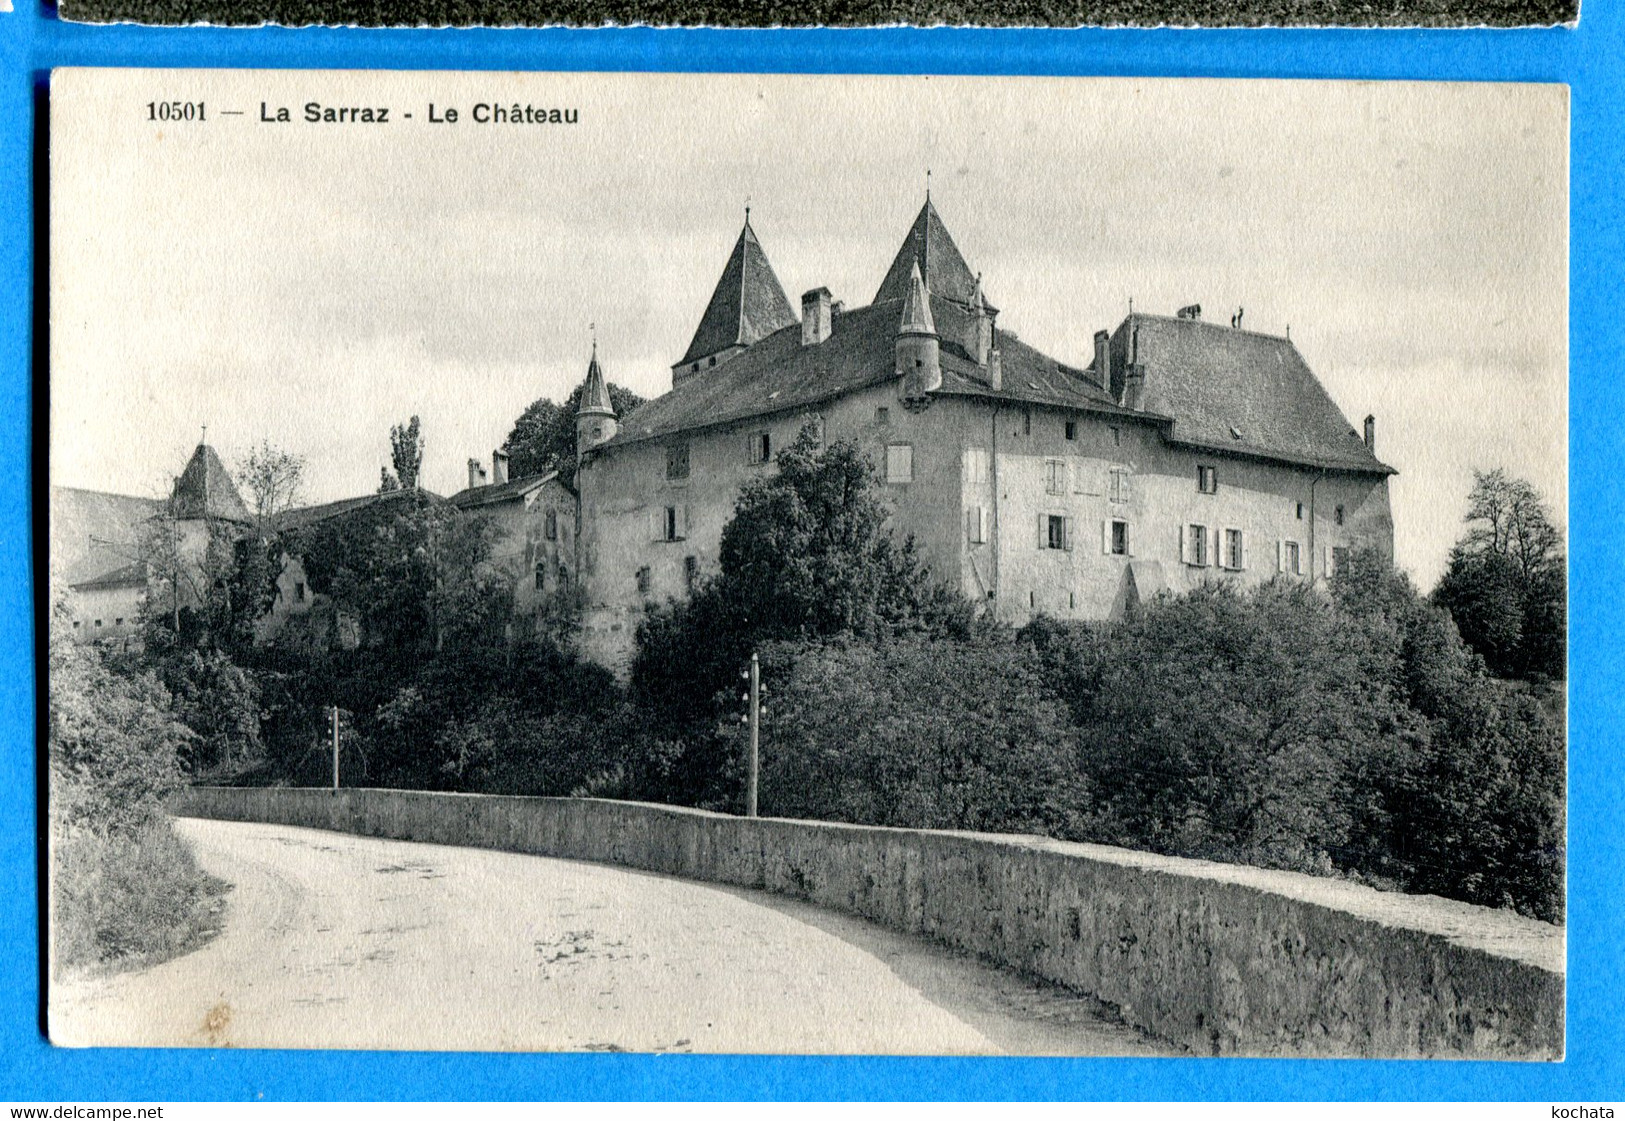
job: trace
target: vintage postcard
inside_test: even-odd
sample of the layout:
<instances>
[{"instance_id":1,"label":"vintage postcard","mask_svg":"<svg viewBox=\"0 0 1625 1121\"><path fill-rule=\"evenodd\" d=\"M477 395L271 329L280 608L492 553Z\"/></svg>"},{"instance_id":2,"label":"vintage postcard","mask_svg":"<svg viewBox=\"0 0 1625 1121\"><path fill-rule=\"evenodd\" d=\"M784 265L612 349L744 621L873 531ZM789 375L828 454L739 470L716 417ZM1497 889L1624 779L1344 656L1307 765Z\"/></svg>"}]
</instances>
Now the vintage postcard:
<instances>
[{"instance_id":1,"label":"vintage postcard","mask_svg":"<svg viewBox=\"0 0 1625 1121\"><path fill-rule=\"evenodd\" d=\"M1543 84L64 69L50 95L49 1031L56 1045L895 1054L1228 1055L1561 1059L1565 984L1568 90Z\"/></svg>"}]
</instances>

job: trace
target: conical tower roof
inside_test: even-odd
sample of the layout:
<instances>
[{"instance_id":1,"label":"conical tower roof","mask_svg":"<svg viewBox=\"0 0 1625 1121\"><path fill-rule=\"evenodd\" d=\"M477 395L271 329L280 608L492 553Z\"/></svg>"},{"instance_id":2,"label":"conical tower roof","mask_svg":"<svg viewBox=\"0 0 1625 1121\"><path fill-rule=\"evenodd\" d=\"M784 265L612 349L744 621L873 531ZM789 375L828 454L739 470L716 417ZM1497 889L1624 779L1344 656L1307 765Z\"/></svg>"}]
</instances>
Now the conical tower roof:
<instances>
[{"instance_id":1,"label":"conical tower roof","mask_svg":"<svg viewBox=\"0 0 1625 1121\"><path fill-rule=\"evenodd\" d=\"M936 330L930 307L930 298L917 264L911 268L910 283L899 326L899 334L936 335Z\"/></svg>"},{"instance_id":2,"label":"conical tower roof","mask_svg":"<svg viewBox=\"0 0 1625 1121\"><path fill-rule=\"evenodd\" d=\"M577 411L577 415L594 414L603 414L614 416L615 412L605 379L596 354L596 343L594 342L586 378Z\"/></svg>"},{"instance_id":3,"label":"conical tower roof","mask_svg":"<svg viewBox=\"0 0 1625 1121\"><path fill-rule=\"evenodd\" d=\"M201 442L174 486L171 498L173 515L180 519L215 518L247 523L252 519L229 473L212 447Z\"/></svg>"},{"instance_id":4,"label":"conical tower roof","mask_svg":"<svg viewBox=\"0 0 1625 1121\"><path fill-rule=\"evenodd\" d=\"M908 298L911 270L917 269L933 295L946 298L967 306L971 305L977 289L977 280L928 197L888 270L875 298L874 303Z\"/></svg>"},{"instance_id":5,"label":"conical tower roof","mask_svg":"<svg viewBox=\"0 0 1625 1121\"><path fill-rule=\"evenodd\" d=\"M797 323L797 317L752 228L747 214L746 222L730 255L693 338L679 365L701 359L737 345L748 346L780 329Z\"/></svg>"}]
</instances>

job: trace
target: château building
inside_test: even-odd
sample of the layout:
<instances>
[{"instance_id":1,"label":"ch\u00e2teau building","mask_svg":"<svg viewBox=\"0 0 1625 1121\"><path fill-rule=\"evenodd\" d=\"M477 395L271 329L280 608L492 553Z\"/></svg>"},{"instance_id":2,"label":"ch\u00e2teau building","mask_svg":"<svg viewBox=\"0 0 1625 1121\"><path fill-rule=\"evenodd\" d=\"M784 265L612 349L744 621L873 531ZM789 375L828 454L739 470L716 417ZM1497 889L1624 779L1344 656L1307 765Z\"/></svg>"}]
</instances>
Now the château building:
<instances>
[{"instance_id":1,"label":"ch\u00e2teau building","mask_svg":"<svg viewBox=\"0 0 1625 1121\"><path fill-rule=\"evenodd\" d=\"M716 566L721 534L743 484L774 469L774 456L811 422L826 440L852 441L872 457L893 503L893 532L911 536L934 574L1013 625L1043 613L1062 619L1107 619L1160 590L1185 591L1205 580L1323 579L1357 545L1393 554L1387 466L1375 456L1373 417L1356 432L1289 339L1206 321L1194 305L1171 316L1132 312L1112 330L1097 331L1088 361L1070 365L1042 353L998 326L999 313L927 198L869 304L848 309L824 287L803 294L799 319L747 218L666 393L617 418L595 354L578 421L579 555L585 652L612 667L626 665L639 619L648 604L683 595Z\"/></svg>"}]
</instances>

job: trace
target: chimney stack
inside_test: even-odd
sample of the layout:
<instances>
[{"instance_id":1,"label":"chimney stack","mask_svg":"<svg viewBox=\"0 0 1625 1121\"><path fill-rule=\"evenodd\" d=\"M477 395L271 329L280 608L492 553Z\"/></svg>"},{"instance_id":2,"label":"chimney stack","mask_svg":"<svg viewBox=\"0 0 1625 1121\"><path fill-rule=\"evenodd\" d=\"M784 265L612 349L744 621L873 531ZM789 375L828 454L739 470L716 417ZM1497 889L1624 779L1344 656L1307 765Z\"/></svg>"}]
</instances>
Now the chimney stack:
<instances>
[{"instance_id":1,"label":"chimney stack","mask_svg":"<svg viewBox=\"0 0 1625 1121\"><path fill-rule=\"evenodd\" d=\"M485 485L486 479L486 472L477 458L471 458L467 461L468 469L468 487L471 489Z\"/></svg>"},{"instance_id":2,"label":"chimney stack","mask_svg":"<svg viewBox=\"0 0 1625 1121\"><path fill-rule=\"evenodd\" d=\"M988 353L987 367L988 371L988 381L991 388L997 391L1002 389L1002 358L1001 351L997 348L992 348Z\"/></svg>"},{"instance_id":3,"label":"chimney stack","mask_svg":"<svg viewBox=\"0 0 1625 1121\"><path fill-rule=\"evenodd\" d=\"M1107 330L1098 330L1094 336L1094 368L1100 387L1109 392L1111 387L1109 350L1110 334Z\"/></svg>"},{"instance_id":4,"label":"chimney stack","mask_svg":"<svg viewBox=\"0 0 1625 1121\"><path fill-rule=\"evenodd\" d=\"M805 293L802 297L802 346L818 345L830 337L832 321L832 296L827 288L821 287Z\"/></svg>"},{"instance_id":5,"label":"chimney stack","mask_svg":"<svg viewBox=\"0 0 1625 1121\"><path fill-rule=\"evenodd\" d=\"M1375 419L1374 415L1367 415L1364 421L1364 441L1366 448L1374 454L1375 428Z\"/></svg>"},{"instance_id":6,"label":"chimney stack","mask_svg":"<svg viewBox=\"0 0 1625 1121\"><path fill-rule=\"evenodd\" d=\"M501 485L508 482L508 468L509 454L499 449L492 451L492 461L491 476L493 485Z\"/></svg>"}]
</instances>

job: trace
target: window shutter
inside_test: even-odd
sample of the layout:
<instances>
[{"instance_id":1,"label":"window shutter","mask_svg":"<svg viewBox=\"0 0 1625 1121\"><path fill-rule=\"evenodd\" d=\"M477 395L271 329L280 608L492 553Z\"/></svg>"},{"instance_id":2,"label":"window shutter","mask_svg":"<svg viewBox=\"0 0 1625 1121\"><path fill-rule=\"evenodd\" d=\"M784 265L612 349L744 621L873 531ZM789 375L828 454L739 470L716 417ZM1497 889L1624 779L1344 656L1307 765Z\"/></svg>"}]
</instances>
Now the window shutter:
<instances>
[{"instance_id":1,"label":"window shutter","mask_svg":"<svg viewBox=\"0 0 1625 1121\"><path fill-rule=\"evenodd\" d=\"M682 508L681 515L682 519L681 526L681 535L685 538L689 535L691 522L690 517L690 506L685 504Z\"/></svg>"},{"instance_id":2,"label":"window shutter","mask_svg":"<svg viewBox=\"0 0 1625 1121\"><path fill-rule=\"evenodd\" d=\"M1047 516L1041 512L1037 517L1038 527L1038 546L1040 550L1046 549L1048 545L1047 526Z\"/></svg>"},{"instance_id":3,"label":"window shutter","mask_svg":"<svg viewBox=\"0 0 1625 1121\"><path fill-rule=\"evenodd\" d=\"M1131 501L1131 485L1129 473L1125 470L1120 473L1120 496L1119 501L1125 503Z\"/></svg>"},{"instance_id":4,"label":"window shutter","mask_svg":"<svg viewBox=\"0 0 1625 1121\"><path fill-rule=\"evenodd\" d=\"M1103 555L1111 555L1111 519L1105 519L1102 524L1102 537Z\"/></svg>"},{"instance_id":5,"label":"window shutter","mask_svg":"<svg viewBox=\"0 0 1625 1121\"><path fill-rule=\"evenodd\" d=\"M1214 548L1210 554L1211 562L1214 566L1223 568L1225 559L1223 552L1223 526L1214 528L1213 534Z\"/></svg>"},{"instance_id":6,"label":"window shutter","mask_svg":"<svg viewBox=\"0 0 1625 1121\"><path fill-rule=\"evenodd\" d=\"M1066 551L1072 551L1073 547L1073 519L1069 516L1062 518L1063 542L1063 546Z\"/></svg>"},{"instance_id":7,"label":"window shutter","mask_svg":"<svg viewBox=\"0 0 1625 1121\"><path fill-rule=\"evenodd\" d=\"M1132 558L1135 554L1134 534L1131 523L1125 521L1125 554Z\"/></svg>"},{"instance_id":8,"label":"window shutter","mask_svg":"<svg viewBox=\"0 0 1625 1121\"><path fill-rule=\"evenodd\" d=\"M1276 558L1277 565L1276 569L1277 573L1281 573L1285 571L1285 542L1278 539L1277 543Z\"/></svg>"},{"instance_id":9,"label":"window shutter","mask_svg":"<svg viewBox=\"0 0 1625 1121\"><path fill-rule=\"evenodd\" d=\"M1178 526L1179 544L1179 556L1181 563L1190 564L1189 545L1189 531L1187 526L1182 524Z\"/></svg>"},{"instance_id":10,"label":"window shutter","mask_svg":"<svg viewBox=\"0 0 1625 1121\"><path fill-rule=\"evenodd\" d=\"M990 539L990 511L985 507L977 507L978 515L979 541L986 544Z\"/></svg>"},{"instance_id":11,"label":"window shutter","mask_svg":"<svg viewBox=\"0 0 1625 1121\"><path fill-rule=\"evenodd\" d=\"M650 510L650 532L651 540L658 542L664 539L664 508L656 507Z\"/></svg>"},{"instance_id":12,"label":"window shutter","mask_svg":"<svg viewBox=\"0 0 1625 1121\"><path fill-rule=\"evenodd\" d=\"M1243 570L1247 569L1247 550L1245 532L1238 529L1237 533L1238 545L1237 568Z\"/></svg>"}]
</instances>

